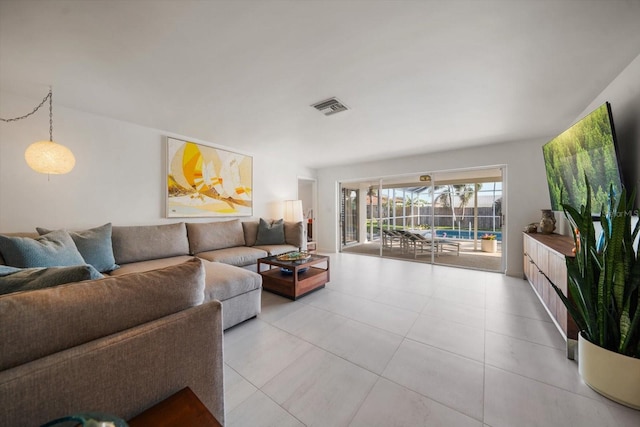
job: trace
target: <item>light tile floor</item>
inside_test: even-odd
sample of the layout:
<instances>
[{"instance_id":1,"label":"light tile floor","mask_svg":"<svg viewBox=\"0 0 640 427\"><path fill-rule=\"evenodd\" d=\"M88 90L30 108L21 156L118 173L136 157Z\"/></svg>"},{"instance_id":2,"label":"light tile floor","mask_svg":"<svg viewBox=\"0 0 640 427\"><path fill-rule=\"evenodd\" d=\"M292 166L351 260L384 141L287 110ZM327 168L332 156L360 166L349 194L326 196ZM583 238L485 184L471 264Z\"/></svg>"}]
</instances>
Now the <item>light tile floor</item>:
<instances>
[{"instance_id":1,"label":"light tile floor","mask_svg":"<svg viewBox=\"0 0 640 427\"><path fill-rule=\"evenodd\" d=\"M289 426L481 426L502 427L555 426L640 427L640 412L616 404L595 393L580 380L576 364L564 356L564 342L526 281L500 274L342 253L331 255L331 280L326 287L295 302L263 291L262 314L225 332L225 389L227 425L232 427Z\"/></svg>"}]
</instances>

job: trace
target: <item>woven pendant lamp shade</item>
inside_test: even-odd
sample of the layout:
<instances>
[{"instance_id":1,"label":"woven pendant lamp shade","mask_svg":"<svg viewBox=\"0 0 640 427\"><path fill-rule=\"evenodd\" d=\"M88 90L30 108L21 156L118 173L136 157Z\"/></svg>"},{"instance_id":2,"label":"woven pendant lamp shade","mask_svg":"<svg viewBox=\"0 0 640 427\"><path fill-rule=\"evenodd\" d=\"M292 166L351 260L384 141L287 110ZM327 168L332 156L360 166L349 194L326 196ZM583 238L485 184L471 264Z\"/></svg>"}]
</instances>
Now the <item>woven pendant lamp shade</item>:
<instances>
[{"instance_id":1,"label":"woven pendant lamp shade","mask_svg":"<svg viewBox=\"0 0 640 427\"><path fill-rule=\"evenodd\" d=\"M52 174L64 174L69 172L75 167L75 158L72 152L66 147L51 141L39 141L30 145L25 152L25 159L28 165L34 170L41 173Z\"/></svg>"}]
</instances>

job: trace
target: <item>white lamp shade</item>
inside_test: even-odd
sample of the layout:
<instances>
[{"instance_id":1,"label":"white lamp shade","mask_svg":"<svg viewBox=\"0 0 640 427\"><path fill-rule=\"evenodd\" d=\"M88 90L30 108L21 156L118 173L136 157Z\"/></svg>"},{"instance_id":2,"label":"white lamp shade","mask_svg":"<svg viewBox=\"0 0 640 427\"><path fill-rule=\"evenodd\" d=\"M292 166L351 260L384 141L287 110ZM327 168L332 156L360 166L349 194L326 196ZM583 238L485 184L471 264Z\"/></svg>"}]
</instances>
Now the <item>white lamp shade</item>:
<instances>
[{"instance_id":1,"label":"white lamp shade","mask_svg":"<svg viewBox=\"0 0 640 427\"><path fill-rule=\"evenodd\" d=\"M285 221L290 222L299 222L303 220L303 215L302 200L286 200L284 207L284 217Z\"/></svg>"},{"instance_id":2,"label":"white lamp shade","mask_svg":"<svg viewBox=\"0 0 640 427\"><path fill-rule=\"evenodd\" d=\"M75 167L75 158L72 152L66 147L51 141L39 141L30 145L25 152L25 159L28 165L34 170L41 173L52 174L64 174L69 172Z\"/></svg>"}]
</instances>

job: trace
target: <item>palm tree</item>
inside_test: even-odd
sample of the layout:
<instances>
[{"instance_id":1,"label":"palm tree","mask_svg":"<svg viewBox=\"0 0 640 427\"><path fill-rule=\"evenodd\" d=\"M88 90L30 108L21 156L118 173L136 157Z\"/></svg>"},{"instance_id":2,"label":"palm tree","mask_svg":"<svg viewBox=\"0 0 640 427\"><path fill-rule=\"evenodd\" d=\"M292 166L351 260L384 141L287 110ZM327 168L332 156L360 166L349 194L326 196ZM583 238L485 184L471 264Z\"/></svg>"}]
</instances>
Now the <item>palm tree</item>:
<instances>
[{"instance_id":1,"label":"palm tree","mask_svg":"<svg viewBox=\"0 0 640 427\"><path fill-rule=\"evenodd\" d=\"M436 185L429 188L428 191L429 193L433 191L433 195L439 193L434 200L434 205L439 205L443 207L451 209L452 223L452 228L455 228L455 223L456 219L455 210L453 202L453 198L455 193L452 185Z\"/></svg>"},{"instance_id":2,"label":"palm tree","mask_svg":"<svg viewBox=\"0 0 640 427\"><path fill-rule=\"evenodd\" d=\"M435 203L443 207L451 208L452 222L452 227L455 228L455 223L457 219L455 213L454 198L459 198L459 203L458 207L462 210L461 220L465 218L465 209L474 196L475 192L479 191L482 185L483 184L452 184L448 185L437 185L433 187L434 194L439 193L435 199ZM431 187L427 192L432 192Z\"/></svg>"},{"instance_id":3,"label":"palm tree","mask_svg":"<svg viewBox=\"0 0 640 427\"><path fill-rule=\"evenodd\" d=\"M459 207L462 208L462 215L461 219L464 220L465 216L465 209L468 204L473 197L475 193L481 189L482 184L466 184L462 185L454 185L456 192L456 196L460 199L460 203Z\"/></svg>"}]
</instances>

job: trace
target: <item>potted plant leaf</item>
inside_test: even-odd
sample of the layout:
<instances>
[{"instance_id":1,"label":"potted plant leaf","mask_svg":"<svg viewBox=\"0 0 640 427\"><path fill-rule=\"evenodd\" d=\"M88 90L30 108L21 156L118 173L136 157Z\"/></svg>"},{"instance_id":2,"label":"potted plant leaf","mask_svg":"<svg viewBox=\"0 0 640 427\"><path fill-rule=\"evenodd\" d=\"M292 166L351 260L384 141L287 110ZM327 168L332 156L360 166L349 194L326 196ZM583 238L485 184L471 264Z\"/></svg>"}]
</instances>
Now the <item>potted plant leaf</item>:
<instances>
[{"instance_id":1,"label":"potted plant leaf","mask_svg":"<svg viewBox=\"0 0 640 427\"><path fill-rule=\"evenodd\" d=\"M612 188L609 193L608 207L601 212L602 236L597 238L592 218L590 186L586 176L587 202L578 209L563 203L564 214L572 225L575 247L575 257L566 257L569 297L565 295L555 284L551 284L573 318L580 331L578 339L578 359L580 375L589 386L610 399L640 410L640 260L634 246L640 227L640 220L632 228L632 213L635 191L628 200L624 190L617 201Z\"/></svg>"}]
</instances>

